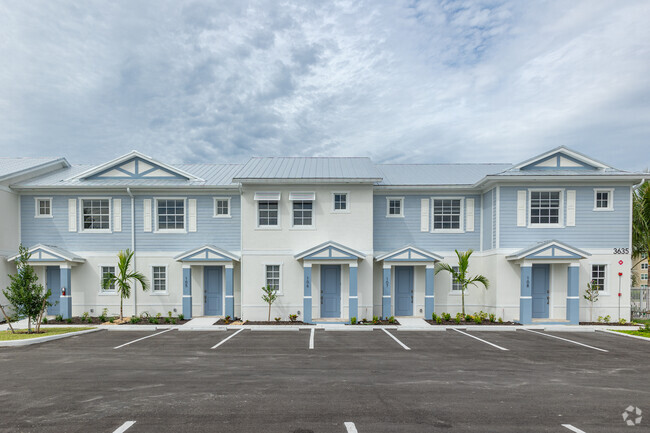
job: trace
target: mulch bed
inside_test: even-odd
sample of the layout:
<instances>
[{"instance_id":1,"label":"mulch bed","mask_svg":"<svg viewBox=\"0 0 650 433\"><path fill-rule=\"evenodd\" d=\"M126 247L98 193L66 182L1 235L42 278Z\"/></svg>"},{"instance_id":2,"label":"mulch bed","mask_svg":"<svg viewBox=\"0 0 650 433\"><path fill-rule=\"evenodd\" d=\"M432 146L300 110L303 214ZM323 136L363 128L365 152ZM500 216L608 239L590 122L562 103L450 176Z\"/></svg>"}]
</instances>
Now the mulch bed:
<instances>
[{"instance_id":1,"label":"mulch bed","mask_svg":"<svg viewBox=\"0 0 650 433\"><path fill-rule=\"evenodd\" d=\"M347 325L353 326L362 325L360 326L373 325L377 326L384 325L389 325L391 326L400 325L399 321L395 319L392 323L387 320L383 319L381 320L376 321L378 322L374 322L371 320L359 321L355 324L354 325L350 324Z\"/></svg>"},{"instance_id":2,"label":"mulch bed","mask_svg":"<svg viewBox=\"0 0 650 433\"><path fill-rule=\"evenodd\" d=\"M285 325L314 325L312 324L305 323L302 321L246 321L240 324L243 325L276 325L280 326ZM219 322L215 323L219 325Z\"/></svg>"},{"instance_id":3,"label":"mulch bed","mask_svg":"<svg viewBox=\"0 0 650 433\"><path fill-rule=\"evenodd\" d=\"M90 317L86 320L79 316L70 318L70 322L66 319L59 321L50 318L47 322L48 323L42 322L47 325L54 324L60 325L64 324L87 325L95 325L108 324L121 325L119 324L128 325L151 325L157 323L150 323L148 318L146 319L142 319L137 323L132 323L129 321L130 317L125 317L125 323L118 323L119 318L114 319L115 323L111 323L107 320L102 322L99 317ZM175 318L177 326L178 325L186 323L190 320L179 320ZM172 324L166 322L164 317L158 319L158 324Z\"/></svg>"},{"instance_id":4,"label":"mulch bed","mask_svg":"<svg viewBox=\"0 0 650 433\"><path fill-rule=\"evenodd\" d=\"M630 322L628 322L622 324L618 322L579 322L579 325L591 325L612 326L639 326Z\"/></svg>"},{"instance_id":5,"label":"mulch bed","mask_svg":"<svg viewBox=\"0 0 650 433\"><path fill-rule=\"evenodd\" d=\"M479 324L473 321L468 321L462 320L457 324L455 320L447 321L443 320L440 324L432 320L424 320L431 325L442 325L465 326L470 326L474 325L478 326L485 325L499 325L516 326L520 326L521 324L514 322L509 321L499 322L498 321L492 322L488 320L483 321Z\"/></svg>"}]
</instances>

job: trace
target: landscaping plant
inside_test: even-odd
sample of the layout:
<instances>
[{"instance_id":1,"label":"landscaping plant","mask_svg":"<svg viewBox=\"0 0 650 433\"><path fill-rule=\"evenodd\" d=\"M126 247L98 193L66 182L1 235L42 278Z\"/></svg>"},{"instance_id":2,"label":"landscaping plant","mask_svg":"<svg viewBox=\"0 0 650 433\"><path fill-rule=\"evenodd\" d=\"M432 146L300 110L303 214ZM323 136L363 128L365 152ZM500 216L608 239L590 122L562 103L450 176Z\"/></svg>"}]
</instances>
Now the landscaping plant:
<instances>
[{"instance_id":1,"label":"landscaping plant","mask_svg":"<svg viewBox=\"0 0 650 433\"><path fill-rule=\"evenodd\" d=\"M277 288L270 285L265 285L267 286L262 287L263 294L261 299L268 304L268 317L267 321L271 322L270 321L271 315L271 307L273 303L277 300Z\"/></svg>"},{"instance_id":2,"label":"landscaping plant","mask_svg":"<svg viewBox=\"0 0 650 433\"><path fill-rule=\"evenodd\" d=\"M471 249L462 253L457 250L455 252L458 258L458 270L454 270L452 266L446 263L437 263L435 269L435 275L442 271L450 272L453 280L461 285L462 313L465 314L465 306L464 295L469 285L479 286L477 283L482 284L487 290L489 286L489 281L485 276L481 275L472 276L468 275L469 259L473 252Z\"/></svg>"},{"instance_id":3,"label":"landscaping plant","mask_svg":"<svg viewBox=\"0 0 650 433\"><path fill-rule=\"evenodd\" d=\"M394 324L395 323L395 319L394 316L390 316L388 319L388 321L390 324Z\"/></svg>"},{"instance_id":4,"label":"landscaping plant","mask_svg":"<svg viewBox=\"0 0 650 433\"><path fill-rule=\"evenodd\" d=\"M291 314L289 315L289 319L291 322L295 322L297 320L298 316L297 314Z\"/></svg>"},{"instance_id":5,"label":"landscaping plant","mask_svg":"<svg viewBox=\"0 0 650 433\"><path fill-rule=\"evenodd\" d=\"M436 312L432 313L432 319L433 321L437 321L437 317L438 317L436 313L434 313Z\"/></svg>"},{"instance_id":6,"label":"landscaping plant","mask_svg":"<svg viewBox=\"0 0 650 433\"><path fill-rule=\"evenodd\" d=\"M281 321L281 317L276 317L273 319L277 322L280 322Z\"/></svg>"},{"instance_id":7,"label":"landscaping plant","mask_svg":"<svg viewBox=\"0 0 650 433\"><path fill-rule=\"evenodd\" d=\"M351 324L354 325L357 323L357 319L356 317L352 317L350 320ZM646 326L648 326L647 324Z\"/></svg>"},{"instance_id":8,"label":"landscaping plant","mask_svg":"<svg viewBox=\"0 0 650 433\"><path fill-rule=\"evenodd\" d=\"M590 304L590 322L593 322L593 313L594 303L598 301L599 291L598 285L593 280L587 284L587 288L585 292L584 297Z\"/></svg>"},{"instance_id":9,"label":"landscaping plant","mask_svg":"<svg viewBox=\"0 0 650 433\"><path fill-rule=\"evenodd\" d=\"M123 319L123 299L129 299L131 294L131 281L140 282L144 291L148 290L149 283L146 277L141 273L137 271L131 271L130 267L134 252L129 249L125 251L120 251L118 254L117 275L108 274L102 283L105 290L109 290L113 285L120 296L120 319Z\"/></svg>"},{"instance_id":10,"label":"landscaping plant","mask_svg":"<svg viewBox=\"0 0 650 433\"><path fill-rule=\"evenodd\" d=\"M12 306L16 315L26 316L28 319L28 333L32 334L32 322L36 322L36 332L39 332L41 322L45 309L53 305L47 300L51 295L51 290L45 290L41 284L37 284L38 278L33 268L29 263L31 255L28 250L21 244L19 247L19 254L16 260L17 272L13 275L9 275L11 281L9 286L3 290L3 294Z\"/></svg>"},{"instance_id":11,"label":"landscaping plant","mask_svg":"<svg viewBox=\"0 0 650 433\"><path fill-rule=\"evenodd\" d=\"M445 322L446 321L450 321L451 319L451 314L449 313L443 313L442 316Z\"/></svg>"}]
</instances>

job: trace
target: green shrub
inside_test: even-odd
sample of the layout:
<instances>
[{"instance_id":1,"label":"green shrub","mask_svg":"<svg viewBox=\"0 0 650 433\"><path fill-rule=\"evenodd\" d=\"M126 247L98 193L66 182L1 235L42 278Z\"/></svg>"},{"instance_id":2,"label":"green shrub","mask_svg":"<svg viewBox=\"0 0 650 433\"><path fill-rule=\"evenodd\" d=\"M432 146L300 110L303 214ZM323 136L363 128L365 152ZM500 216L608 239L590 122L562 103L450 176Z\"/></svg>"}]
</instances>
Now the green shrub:
<instances>
[{"instance_id":1,"label":"green shrub","mask_svg":"<svg viewBox=\"0 0 650 433\"><path fill-rule=\"evenodd\" d=\"M88 318L89 317L89 313L88 312L84 312L82 315L82 321L86 321Z\"/></svg>"},{"instance_id":2,"label":"green shrub","mask_svg":"<svg viewBox=\"0 0 650 433\"><path fill-rule=\"evenodd\" d=\"M65 321L69 324L71 324L73 322L72 319L73 318L69 318Z\"/></svg>"},{"instance_id":3,"label":"green shrub","mask_svg":"<svg viewBox=\"0 0 650 433\"><path fill-rule=\"evenodd\" d=\"M462 315L458 314L457 314L455 318L455 322L458 326L461 323Z\"/></svg>"},{"instance_id":4,"label":"green shrub","mask_svg":"<svg viewBox=\"0 0 650 433\"><path fill-rule=\"evenodd\" d=\"M480 314L478 314L474 316L474 322L477 324L481 324L483 320Z\"/></svg>"},{"instance_id":5,"label":"green shrub","mask_svg":"<svg viewBox=\"0 0 650 433\"><path fill-rule=\"evenodd\" d=\"M466 316L465 314L465 321L468 322L472 321L473 317L471 315L467 314Z\"/></svg>"},{"instance_id":6,"label":"green shrub","mask_svg":"<svg viewBox=\"0 0 650 433\"><path fill-rule=\"evenodd\" d=\"M644 327L644 331L646 332L650 332L650 323L646 323Z\"/></svg>"},{"instance_id":7,"label":"green shrub","mask_svg":"<svg viewBox=\"0 0 650 433\"><path fill-rule=\"evenodd\" d=\"M92 317L88 317L86 320L87 323L91 324L93 321Z\"/></svg>"},{"instance_id":8,"label":"green shrub","mask_svg":"<svg viewBox=\"0 0 650 433\"><path fill-rule=\"evenodd\" d=\"M171 322L172 324L176 324L177 322L177 320L173 318L172 317Z\"/></svg>"},{"instance_id":9,"label":"green shrub","mask_svg":"<svg viewBox=\"0 0 650 433\"><path fill-rule=\"evenodd\" d=\"M390 316L388 319L388 321L390 324L394 324L395 323L395 319L394 316Z\"/></svg>"},{"instance_id":10,"label":"green shrub","mask_svg":"<svg viewBox=\"0 0 650 433\"><path fill-rule=\"evenodd\" d=\"M379 323L379 317L375 315L373 315L373 321L372 319L373 324L375 324Z\"/></svg>"},{"instance_id":11,"label":"green shrub","mask_svg":"<svg viewBox=\"0 0 650 433\"><path fill-rule=\"evenodd\" d=\"M603 319L604 323L609 323L611 320L611 316L609 315L605 315Z\"/></svg>"},{"instance_id":12,"label":"green shrub","mask_svg":"<svg viewBox=\"0 0 650 433\"><path fill-rule=\"evenodd\" d=\"M273 319L277 322L280 322L281 321L281 317L276 317Z\"/></svg>"},{"instance_id":13,"label":"green shrub","mask_svg":"<svg viewBox=\"0 0 650 433\"><path fill-rule=\"evenodd\" d=\"M438 316L437 315L435 312L433 313L432 314L432 319L433 321L437 321Z\"/></svg>"},{"instance_id":14,"label":"green shrub","mask_svg":"<svg viewBox=\"0 0 650 433\"><path fill-rule=\"evenodd\" d=\"M480 311L481 312L474 314L478 316L484 321L488 319L488 315L485 311L484 313L482 310Z\"/></svg>"},{"instance_id":15,"label":"green shrub","mask_svg":"<svg viewBox=\"0 0 650 433\"><path fill-rule=\"evenodd\" d=\"M442 325L442 317L437 317L436 322L436 323L440 325L441 323Z\"/></svg>"},{"instance_id":16,"label":"green shrub","mask_svg":"<svg viewBox=\"0 0 650 433\"><path fill-rule=\"evenodd\" d=\"M43 317L42 319L42 323L47 324L48 320L47 317Z\"/></svg>"},{"instance_id":17,"label":"green shrub","mask_svg":"<svg viewBox=\"0 0 650 433\"><path fill-rule=\"evenodd\" d=\"M626 323L626 319L622 318L618 321L620 322L618 323L622 325Z\"/></svg>"},{"instance_id":18,"label":"green shrub","mask_svg":"<svg viewBox=\"0 0 650 433\"><path fill-rule=\"evenodd\" d=\"M63 320L63 316L60 314L59 314L55 316L55 320L59 322L62 322Z\"/></svg>"},{"instance_id":19,"label":"green shrub","mask_svg":"<svg viewBox=\"0 0 650 433\"><path fill-rule=\"evenodd\" d=\"M178 320L180 321L184 320L184 315L182 314L178 314Z\"/></svg>"},{"instance_id":20,"label":"green shrub","mask_svg":"<svg viewBox=\"0 0 650 433\"><path fill-rule=\"evenodd\" d=\"M135 324L139 323L142 320L139 317L135 316L131 316L130 321L130 323Z\"/></svg>"},{"instance_id":21,"label":"green shrub","mask_svg":"<svg viewBox=\"0 0 650 433\"><path fill-rule=\"evenodd\" d=\"M490 314L489 316L489 320L492 324L493 323L496 321L496 315L494 314Z\"/></svg>"},{"instance_id":22,"label":"green shrub","mask_svg":"<svg viewBox=\"0 0 650 433\"><path fill-rule=\"evenodd\" d=\"M172 311L168 311L168 318L171 319L172 317Z\"/></svg>"},{"instance_id":23,"label":"green shrub","mask_svg":"<svg viewBox=\"0 0 650 433\"><path fill-rule=\"evenodd\" d=\"M297 321L298 315L296 314L291 314L288 316L290 321L293 322Z\"/></svg>"},{"instance_id":24,"label":"green shrub","mask_svg":"<svg viewBox=\"0 0 650 433\"><path fill-rule=\"evenodd\" d=\"M159 323L159 319L156 317L150 317L149 319L149 323L152 324L157 324Z\"/></svg>"},{"instance_id":25,"label":"green shrub","mask_svg":"<svg viewBox=\"0 0 650 433\"><path fill-rule=\"evenodd\" d=\"M442 316L445 322L446 321L451 321L451 314L449 313L443 313Z\"/></svg>"},{"instance_id":26,"label":"green shrub","mask_svg":"<svg viewBox=\"0 0 650 433\"><path fill-rule=\"evenodd\" d=\"M115 319L115 317L111 317L108 319L110 323L114 323Z\"/></svg>"},{"instance_id":27,"label":"green shrub","mask_svg":"<svg viewBox=\"0 0 650 433\"><path fill-rule=\"evenodd\" d=\"M352 317L350 320L351 324L354 325L357 323L357 319L356 317Z\"/></svg>"},{"instance_id":28,"label":"green shrub","mask_svg":"<svg viewBox=\"0 0 650 433\"><path fill-rule=\"evenodd\" d=\"M155 317L158 319L161 319L162 317L162 313L158 312Z\"/></svg>"},{"instance_id":29,"label":"green shrub","mask_svg":"<svg viewBox=\"0 0 650 433\"><path fill-rule=\"evenodd\" d=\"M171 324L172 319L169 317L165 317L165 323L169 324L170 322Z\"/></svg>"},{"instance_id":30,"label":"green shrub","mask_svg":"<svg viewBox=\"0 0 650 433\"><path fill-rule=\"evenodd\" d=\"M602 323L603 321L603 316L598 316L597 321L597 322Z\"/></svg>"},{"instance_id":31,"label":"green shrub","mask_svg":"<svg viewBox=\"0 0 650 433\"><path fill-rule=\"evenodd\" d=\"M500 317L499 316L498 321L499 323L503 323L503 319Z\"/></svg>"},{"instance_id":32,"label":"green shrub","mask_svg":"<svg viewBox=\"0 0 650 433\"><path fill-rule=\"evenodd\" d=\"M228 324L230 322L231 318L232 317L228 315L227 314L224 318L225 323Z\"/></svg>"}]
</instances>

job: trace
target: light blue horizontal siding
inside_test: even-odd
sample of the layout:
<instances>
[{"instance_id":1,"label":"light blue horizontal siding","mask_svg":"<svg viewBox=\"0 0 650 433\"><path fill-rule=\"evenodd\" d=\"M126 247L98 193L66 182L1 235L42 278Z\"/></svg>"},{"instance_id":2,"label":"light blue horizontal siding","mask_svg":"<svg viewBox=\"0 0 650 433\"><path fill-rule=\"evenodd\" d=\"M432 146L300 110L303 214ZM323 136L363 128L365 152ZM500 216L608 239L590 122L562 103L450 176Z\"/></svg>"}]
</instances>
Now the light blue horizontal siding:
<instances>
[{"instance_id":1,"label":"light blue horizontal siding","mask_svg":"<svg viewBox=\"0 0 650 433\"><path fill-rule=\"evenodd\" d=\"M68 199L72 198L77 199L84 196L68 195L50 195L53 199L53 218L34 218L35 197L49 196L42 194L38 195L26 195L21 197L21 241L28 246L40 243L56 246L73 251L115 251L131 247L131 199L128 195L124 196L110 195L114 199L118 198L122 200L122 231L109 233L68 232ZM143 200L149 198L154 203L153 196L135 196L136 234L136 251L170 251L175 252L188 250L206 244L211 244L227 250L240 251L240 229L241 213L240 196L218 194L219 197L231 197L231 218L213 218L213 196L182 196L197 199L197 232L176 234L165 234L143 231ZM152 205L152 227L155 227L155 213ZM181 197L177 193L166 196ZM94 195L91 197L101 197L101 195ZM157 198L165 195L156 195Z\"/></svg>"},{"instance_id":2,"label":"light blue horizontal siding","mask_svg":"<svg viewBox=\"0 0 650 433\"><path fill-rule=\"evenodd\" d=\"M483 210L482 214L483 218L482 223L480 227L482 231L483 241L483 249L487 250L492 248L493 219L492 210L493 190L486 192L483 196L483 202L482 204Z\"/></svg>"},{"instance_id":3,"label":"light blue horizontal siding","mask_svg":"<svg viewBox=\"0 0 650 433\"><path fill-rule=\"evenodd\" d=\"M522 248L544 240L555 239L569 244L578 248L604 248L629 247L630 237L630 186L609 187L604 185L571 187L566 187L564 195L564 220L566 224L566 190L576 190L576 227L554 228L539 228L517 227L517 191L532 188L544 188L544 186L535 185L522 187L501 187L500 196L500 248ZM593 211L594 205L594 188L614 188L614 211Z\"/></svg>"},{"instance_id":4,"label":"light blue horizontal siding","mask_svg":"<svg viewBox=\"0 0 650 433\"><path fill-rule=\"evenodd\" d=\"M435 252L440 251L466 250L471 248L477 251L480 247L480 195L438 194L434 195L439 198L444 196L474 198L475 202L474 221L474 231L462 233L442 233L420 232L421 199L431 199L432 195L404 195L404 218L386 218L386 197L401 197L398 193L388 195L374 195L374 251L379 252L386 252L409 244ZM431 226L431 217L429 223Z\"/></svg>"}]
</instances>

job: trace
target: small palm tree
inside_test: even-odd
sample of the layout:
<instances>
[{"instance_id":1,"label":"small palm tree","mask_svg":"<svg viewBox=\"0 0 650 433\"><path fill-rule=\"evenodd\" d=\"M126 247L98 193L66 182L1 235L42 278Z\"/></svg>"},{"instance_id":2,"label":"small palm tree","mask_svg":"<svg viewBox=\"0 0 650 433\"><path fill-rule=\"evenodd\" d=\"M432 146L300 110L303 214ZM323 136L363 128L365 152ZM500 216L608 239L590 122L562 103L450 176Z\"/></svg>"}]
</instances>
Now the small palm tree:
<instances>
[{"instance_id":1,"label":"small palm tree","mask_svg":"<svg viewBox=\"0 0 650 433\"><path fill-rule=\"evenodd\" d=\"M452 276L453 280L461 285L462 309L462 314L465 315L465 310L464 293L470 284L476 286L480 283L487 289L489 288L489 282L487 278L481 275L471 276L467 275L469 264L469 259L473 251L471 249L465 252L460 252L456 249L455 252L458 258L458 270L455 270L453 267L446 263L438 263L435 268L435 274L437 274L441 271L448 271Z\"/></svg>"},{"instance_id":2,"label":"small palm tree","mask_svg":"<svg viewBox=\"0 0 650 433\"><path fill-rule=\"evenodd\" d=\"M130 271L130 267L134 252L129 249L125 251L120 251L118 254L117 275L109 274L107 275L102 283L104 289L109 290L113 285L117 290L117 291L120 296L120 319L123 319L123 300L130 298L131 290L131 280L140 282L144 291L148 290L149 284L148 280L142 273L135 271Z\"/></svg>"}]
</instances>

